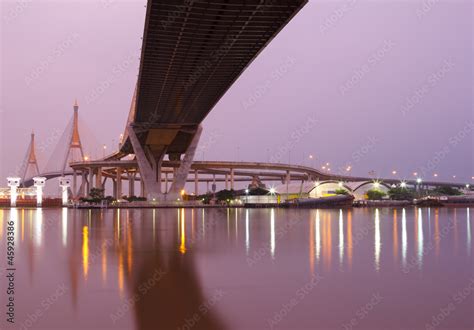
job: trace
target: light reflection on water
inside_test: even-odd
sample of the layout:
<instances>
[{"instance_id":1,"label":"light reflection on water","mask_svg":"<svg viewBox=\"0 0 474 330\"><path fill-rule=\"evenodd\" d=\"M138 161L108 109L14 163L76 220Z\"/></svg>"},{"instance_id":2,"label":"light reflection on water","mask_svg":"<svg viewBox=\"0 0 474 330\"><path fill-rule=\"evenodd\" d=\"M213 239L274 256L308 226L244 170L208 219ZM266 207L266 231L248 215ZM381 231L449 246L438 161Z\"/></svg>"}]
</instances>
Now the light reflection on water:
<instances>
[{"instance_id":1,"label":"light reflection on water","mask_svg":"<svg viewBox=\"0 0 474 330\"><path fill-rule=\"evenodd\" d=\"M281 317L277 328L343 328L376 291L386 298L366 317L358 321L358 327L391 327L424 328L457 291L464 288L473 277L471 209L398 208L333 210L236 209L160 209L70 210L64 209L0 210L0 242L5 247L7 220L14 220L17 278L17 322L20 326L62 282L69 289L35 321L32 329L57 327L68 329L119 327L133 329L186 327L194 316L193 329L250 328L268 328L269 322L313 275L322 276L321 283ZM473 328L474 323L469 313L474 301L474 291L451 317L444 319L441 327ZM213 298L217 289L226 293L216 303ZM158 271L164 273L157 282L153 280Z\"/></svg>"}]
</instances>

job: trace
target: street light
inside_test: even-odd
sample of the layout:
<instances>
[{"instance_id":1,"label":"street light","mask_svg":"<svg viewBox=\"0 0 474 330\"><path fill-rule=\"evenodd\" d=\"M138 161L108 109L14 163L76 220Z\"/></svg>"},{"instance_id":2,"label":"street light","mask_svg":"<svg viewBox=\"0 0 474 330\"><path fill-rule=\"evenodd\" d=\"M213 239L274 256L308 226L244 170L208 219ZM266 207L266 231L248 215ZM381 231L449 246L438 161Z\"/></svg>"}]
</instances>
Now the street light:
<instances>
[{"instance_id":1,"label":"street light","mask_svg":"<svg viewBox=\"0 0 474 330\"><path fill-rule=\"evenodd\" d=\"M417 177L415 176L418 176L418 174L419 173L415 172L414 171L413 176Z\"/></svg>"},{"instance_id":2,"label":"street light","mask_svg":"<svg viewBox=\"0 0 474 330\"><path fill-rule=\"evenodd\" d=\"M406 182L401 182L400 186L403 188L406 188Z\"/></svg>"},{"instance_id":3,"label":"street light","mask_svg":"<svg viewBox=\"0 0 474 330\"><path fill-rule=\"evenodd\" d=\"M419 185L422 181L422 179L421 178L417 178L416 181Z\"/></svg>"},{"instance_id":4,"label":"street light","mask_svg":"<svg viewBox=\"0 0 474 330\"><path fill-rule=\"evenodd\" d=\"M397 173L396 169L395 171L394 169L392 172L392 175L396 175Z\"/></svg>"},{"instance_id":5,"label":"street light","mask_svg":"<svg viewBox=\"0 0 474 330\"><path fill-rule=\"evenodd\" d=\"M438 174L436 173L434 173L434 177L438 177Z\"/></svg>"}]
</instances>

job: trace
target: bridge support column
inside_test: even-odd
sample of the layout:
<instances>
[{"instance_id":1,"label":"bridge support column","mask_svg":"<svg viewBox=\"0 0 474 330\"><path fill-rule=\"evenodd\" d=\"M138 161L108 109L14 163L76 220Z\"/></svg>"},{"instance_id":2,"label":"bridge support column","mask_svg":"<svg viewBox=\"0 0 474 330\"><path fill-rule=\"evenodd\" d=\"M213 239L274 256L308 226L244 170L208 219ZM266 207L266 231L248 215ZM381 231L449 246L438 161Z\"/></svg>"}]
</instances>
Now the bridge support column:
<instances>
[{"instance_id":1,"label":"bridge support column","mask_svg":"<svg viewBox=\"0 0 474 330\"><path fill-rule=\"evenodd\" d=\"M231 190L235 189L234 188L234 169L232 168L230 172L230 182Z\"/></svg>"},{"instance_id":2,"label":"bridge support column","mask_svg":"<svg viewBox=\"0 0 474 330\"><path fill-rule=\"evenodd\" d=\"M116 179L112 179L113 185L113 196L115 199L119 199L119 197L117 195L117 183Z\"/></svg>"},{"instance_id":3,"label":"bridge support column","mask_svg":"<svg viewBox=\"0 0 474 330\"><path fill-rule=\"evenodd\" d=\"M225 190L228 190L228 176L229 175L225 174Z\"/></svg>"},{"instance_id":4,"label":"bridge support column","mask_svg":"<svg viewBox=\"0 0 474 330\"><path fill-rule=\"evenodd\" d=\"M85 197L86 193L86 185L88 185L87 180L87 175L84 169L81 174L81 180L80 195L84 197ZM87 186L87 190L88 192L88 188Z\"/></svg>"},{"instance_id":5,"label":"bridge support column","mask_svg":"<svg viewBox=\"0 0 474 330\"><path fill-rule=\"evenodd\" d=\"M288 197L289 191L289 186L291 179L291 175L289 170L287 170L286 173L285 181L286 183L286 193Z\"/></svg>"},{"instance_id":6,"label":"bridge support column","mask_svg":"<svg viewBox=\"0 0 474 330\"><path fill-rule=\"evenodd\" d=\"M116 177L116 189L115 196L116 194L116 199L120 199L122 196L122 170L121 168L117 168Z\"/></svg>"},{"instance_id":7,"label":"bridge support column","mask_svg":"<svg viewBox=\"0 0 474 330\"><path fill-rule=\"evenodd\" d=\"M199 195L198 194L198 188L199 184L198 177L198 170L195 170L194 173L195 192L195 196Z\"/></svg>"},{"instance_id":8,"label":"bridge support column","mask_svg":"<svg viewBox=\"0 0 474 330\"><path fill-rule=\"evenodd\" d=\"M89 168L88 174L89 174L88 183L88 187L87 189L89 195L91 191L91 190L94 186L93 185L93 179L94 173L92 168Z\"/></svg>"},{"instance_id":9,"label":"bridge support column","mask_svg":"<svg viewBox=\"0 0 474 330\"><path fill-rule=\"evenodd\" d=\"M134 196L135 194L135 182L136 172L128 172L127 174L128 178L129 188L129 196Z\"/></svg>"},{"instance_id":10,"label":"bridge support column","mask_svg":"<svg viewBox=\"0 0 474 330\"><path fill-rule=\"evenodd\" d=\"M104 188L102 186L102 168L99 167L97 170L96 177L95 187L100 189Z\"/></svg>"},{"instance_id":11,"label":"bridge support column","mask_svg":"<svg viewBox=\"0 0 474 330\"><path fill-rule=\"evenodd\" d=\"M136 157L142 180L142 185L146 186L147 199L162 198L161 187L161 163L164 156L164 152L158 159L154 159L154 165L150 164L150 160L146 157L145 151L140 142L132 126L128 127L129 138L133 148Z\"/></svg>"},{"instance_id":12,"label":"bridge support column","mask_svg":"<svg viewBox=\"0 0 474 330\"><path fill-rule=\"evenodd\" d=\"M77 171L74 170L73 172L73 176L72 193L72 197L74 198L76 197L78 193L77 186Z\"/></svg>"},{"instance_id":13,"label":"bridge support column","mask_svg":"<svg viewBox=\"0 0 474 330\"><path fill-rule=\"evenodd\" d=\"M141 197L146 197L145 185L143 180L141 177L140 182L140 191Z\"/></svg>"},{"instance_id":14,"label":"bridge support column","mask_svg":"<svg viewBox=\"0 0 474 330\"><path fill-rule=\"evenodd\" d=\"M165 175L165 187L164 192L167 193L168 191L168 172L166 172Z\"/></svg>"},{"instance_id":15,"label":"bridge support column","mask_svg":"<svg viewBox=\"0 0 474 330\"><path fill-rule=\"evenodd\" d=\"M171 194L171 198L178 198L181 191L184 187L188 176L189 171L191 167L197 147L202 131L202 127L203 126L199 125L186 151L179 167L177 170L170 189L169 194Z\"/></svg>"}]
</instances>

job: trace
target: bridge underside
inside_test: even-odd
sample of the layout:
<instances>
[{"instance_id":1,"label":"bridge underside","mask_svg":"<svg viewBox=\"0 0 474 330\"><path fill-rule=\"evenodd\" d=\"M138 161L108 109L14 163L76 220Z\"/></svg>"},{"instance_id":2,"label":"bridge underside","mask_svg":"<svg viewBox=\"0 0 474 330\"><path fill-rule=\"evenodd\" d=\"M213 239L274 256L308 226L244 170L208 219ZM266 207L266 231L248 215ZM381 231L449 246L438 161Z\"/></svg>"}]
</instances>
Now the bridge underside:
<instances>
[{"instance_id":1,"label":"bridge underside","mask_svg":"<svg viewBox=\"0 0 474 330\"><path fill-rule=\"evenodd\" d=\"M148 0L138 81L121 150L122 154L144 154L146 159L138 155L139 166L149 166L155 171L154 178L158 177L160 165L166 155L173 161L180 161L182 155L188 153L198 131L200 124L215 105L258 54L305 4L308 0L283 0L277 1L247 0L223 0L219 1L197 0ZM154 190L151 180L147 179L148 185ZM137 140L143 152L137 151ZM136 141L132 141L130 133L134 133ZM146 169L140 168L141 172L146 173Z\"/></svg>"}]
</instances>

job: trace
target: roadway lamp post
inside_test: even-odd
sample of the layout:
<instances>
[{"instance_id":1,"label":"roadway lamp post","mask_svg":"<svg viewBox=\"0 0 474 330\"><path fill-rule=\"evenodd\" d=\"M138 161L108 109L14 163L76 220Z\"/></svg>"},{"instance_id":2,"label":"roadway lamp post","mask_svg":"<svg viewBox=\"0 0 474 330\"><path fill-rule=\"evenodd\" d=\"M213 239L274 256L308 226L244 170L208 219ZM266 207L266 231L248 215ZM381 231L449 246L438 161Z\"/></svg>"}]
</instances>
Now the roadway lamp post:
<instances>
[{"instance_id":1,"label":"roadway lamp post","mask_svg":"<svg viewBox=\"0 0 474 330\"><path fill-rule=\"evenodd\" d=\"M34 177L33 179L34 181L34 185L36 188L37 208L42 206L43 196L43 189L45 185L46 181L46 178L44 177Z\"/></svg>"},{"instance_id":2,"label":"roadway lamp post","mask_svg":"<svg viewBox=\"0 0 474 330\"><path fill-rule=\"evenodd\" d=\"M17 177L7 177L8 185L10 188L10 206L12 207L16 207L17 195L17 190L20 185L21 178Z\"/></svg>"}]
</instances>

